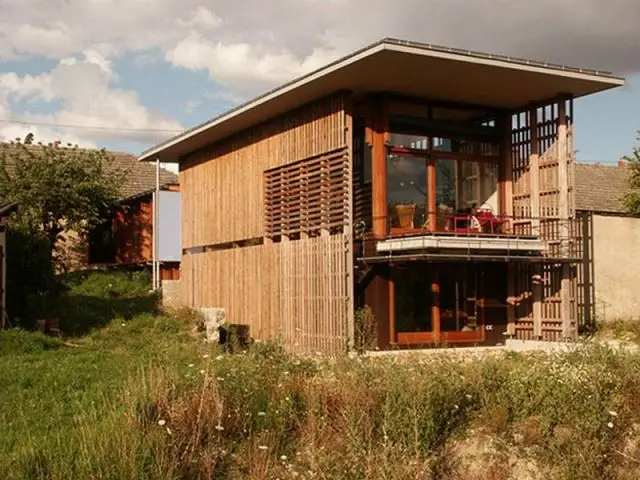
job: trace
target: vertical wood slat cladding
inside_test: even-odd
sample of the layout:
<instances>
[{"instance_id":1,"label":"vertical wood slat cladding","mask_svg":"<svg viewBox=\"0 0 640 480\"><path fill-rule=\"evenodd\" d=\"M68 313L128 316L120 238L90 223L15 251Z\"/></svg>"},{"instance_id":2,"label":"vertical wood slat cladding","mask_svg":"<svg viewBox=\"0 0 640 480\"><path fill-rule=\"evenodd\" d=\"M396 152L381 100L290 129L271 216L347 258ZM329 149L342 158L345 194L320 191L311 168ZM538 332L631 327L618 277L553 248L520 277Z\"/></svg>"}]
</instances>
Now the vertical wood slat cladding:
<instances>
[{"instance_id":1,"label":"vertical wood slat cladding","mask_svg":"<svg viewBox=\"0 0 640 480\"><path fill-rule=\"evenodd\" d=\"M153 255L152 249L153 239L152 198L148 195L128 202L115 212L112 223L113 235L113 248L116 264L132 264L150 261Z\"/></svg>"},{"instance_id":2,"label":"vertical wood slat cladding","mask_svg":"<svg viewBox=\"0 0 640 480\"><path fill-rule=\"evenodd\" d=\"M193 153L182 161L180 176L182 189L183 219L183 249L263 236L264 189L263 172L272 168L292 163L346 147L345 130L344 94L340 93L302 107L216 143L209 148Z\"/></svg>"},{"instance_id":3,"label":"vertical wood slat cladding","mask_svg":"<svg viewBox=\"0 0 640 480\"><path fill-rule=\"evenodd\" d=\"M182 264L184 287L183 291L188 302L195 307L221 306L225 308L229 323L249 326L251 337L262 340L280 338L286 347L295 352L308 353L320 352L329 353L345 352L349 314L348 301L351 294L347 268L350 251L347 247L352 240L350 235L341 234L294 241L184 255Z\"/></svg>"},{"instance_id":4,"label":"vertical wood slat cladding","mask_svg":"<svg viewBox=\"0 0 640 480\"><path fill-rule=\"evenodd\" d=\"M352 292L349 258L352 254L350 219L352 206L349 195L351 146L349 137L352 133L345 108L346 100L344 94L337 94L300 108L220 142L185 159L181 168L183 196L183 249L205 247L201 253L185 253L182 258L183 301L189 306L225 308L229 324L247 325L254 339L280 338L286 347L295 351L336 353L345 351L352 317L350 299ZM239 247L244 239L265 238L265 244ZM271 242L274 229L286 227L282 242ZM239 248L215 249L206 246L234 245ZM300 233L299 238L286 241L286 235ZM319 233L319 228L324 235L308 238L307 234Z\"/></svg>"}]
</instances>

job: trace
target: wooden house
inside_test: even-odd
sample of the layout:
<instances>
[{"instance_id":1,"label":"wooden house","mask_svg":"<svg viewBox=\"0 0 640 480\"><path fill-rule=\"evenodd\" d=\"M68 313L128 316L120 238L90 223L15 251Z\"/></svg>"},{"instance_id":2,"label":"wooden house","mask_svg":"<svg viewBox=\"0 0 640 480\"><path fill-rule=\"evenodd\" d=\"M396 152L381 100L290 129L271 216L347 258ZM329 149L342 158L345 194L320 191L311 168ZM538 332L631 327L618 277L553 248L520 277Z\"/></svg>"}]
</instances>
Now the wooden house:
<instances>
[{"instance_id":1,"label":"wooden house","mask_svg":"<svg viewBox=\"0 0 640 480\"><path fill-rule=\"evenodd\" d=\"M118 207L111 212L111 216L99 227L95 229L89 237L88 264L138 268L148 266L153 260L153 232L158 231L159 240L160 270L162 280L178 280L180 271L179 244L180 233L179 216L174 215L176 201L179 207L180 197L178 179L177 175L165 169L160 169L160 215L158 228L154 229L154 215L156 172L155 165L137 162L135 156L124 153L113 153L113 166L127 173L123 184L120 189L121 198ZM162 204L169 207L162 209Z\"/></svg>"},{"instance_id":2,"label":"wooden house","mask_svg":"<svg viewBox=\"0 0 640 480\"><path fill-rule=\"evenodd\" d=\"M340 352L353 346L355 335L354 311L368 305L374 312L380 349L434 345L499 343L506 338L557 340L574 338L581 323L590 321L585 306L584 249L589 240L582 219L575 213L573 99L623 85L624 80L605 72L567 67L390 39L385 39L291 82L144 152L139 159L179 163L182 195L182 275L184 303L197 308L224 308L229 323L247 325L254 339L279 338L294 351Z\"/></svg>"}]
</instances>

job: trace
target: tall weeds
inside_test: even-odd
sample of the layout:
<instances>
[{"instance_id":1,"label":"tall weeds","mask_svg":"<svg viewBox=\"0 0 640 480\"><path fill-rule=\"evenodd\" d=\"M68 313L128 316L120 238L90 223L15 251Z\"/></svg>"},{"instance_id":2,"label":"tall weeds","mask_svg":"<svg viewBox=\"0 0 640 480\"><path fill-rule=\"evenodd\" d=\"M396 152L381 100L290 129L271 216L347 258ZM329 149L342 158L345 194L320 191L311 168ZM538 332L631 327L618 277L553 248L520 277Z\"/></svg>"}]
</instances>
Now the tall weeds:
<instances>
[{"instance_id":1,"label":"tall weeds","mask_svg":"<svg viewBox=\"0 0 640 480\"><path fill-rule=\"evenodd\" d=\"M640 357L595 347L561 355L508 355L471 361L463 356L417 356L378 358L310 359L286 355L276 344L256 344L248 353L194 356L187 377L170 368L151 365L132 378L122 390L118 401L95 406L91 411L78 412L76 436L60 438L46 450L15 452L8 478L161 478L301 479L514 478L624 478L632 472L640 475L637 434L640 417ZM531 469L522 474L525 462Z\"/></svg>"}]
</instances>

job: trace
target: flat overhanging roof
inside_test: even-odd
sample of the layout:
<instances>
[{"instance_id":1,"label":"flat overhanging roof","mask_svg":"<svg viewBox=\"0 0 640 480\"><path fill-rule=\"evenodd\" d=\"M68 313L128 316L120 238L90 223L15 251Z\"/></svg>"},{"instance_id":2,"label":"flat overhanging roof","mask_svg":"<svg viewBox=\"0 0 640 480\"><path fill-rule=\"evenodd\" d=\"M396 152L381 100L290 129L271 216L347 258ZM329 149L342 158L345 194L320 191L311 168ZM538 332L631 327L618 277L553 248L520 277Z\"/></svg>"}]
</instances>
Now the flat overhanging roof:
<instances>
[{"instance_id":1,"label":"flat overhanging roof","mask_svg":"<svg viewBox=\"0 0 640 480\"><path fill-rule=\"evenodd\" d=\"M516 110L533 103L548 101L563 94L576 98L624 85L624 79L602 71L569 67L391 39L385 39L282 86L147 150L140 155L139 160L154 160L158 158L163 162L177 162L180 157L251 126L260 123L301 105L341 90L349 90L356 94L375 92L387 92L442 101L482 105L491 108Z\"/></svg>"}]
</instances>

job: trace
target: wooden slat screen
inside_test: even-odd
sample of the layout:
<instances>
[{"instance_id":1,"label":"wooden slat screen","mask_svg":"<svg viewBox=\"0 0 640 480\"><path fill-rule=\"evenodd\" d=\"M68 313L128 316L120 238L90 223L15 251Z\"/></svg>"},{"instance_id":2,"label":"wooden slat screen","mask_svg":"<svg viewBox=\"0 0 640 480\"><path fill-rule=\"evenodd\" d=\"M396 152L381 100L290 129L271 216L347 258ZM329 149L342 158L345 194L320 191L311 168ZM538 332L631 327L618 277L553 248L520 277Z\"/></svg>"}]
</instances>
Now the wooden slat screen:
<instances>
[{"instance_id":1,"label":"wooden slat screen","mask_svg":"<svg viewBox=\"0 0 640 480\"><path fill-rule=\"evenodd\" d=\"M346 148L348 144L345 111L345 94L339 93L311 103L255 126L189 155L180 164L180 182L182 187L183 249L260 237L264 235L264 171Z\"/></svg>"},{"instance_id":2,"label":"wooden slat screen","mask_svg":"<svg viewBox=\"0 0 640 480\"><path fill-rule=\"evenodd\" d=\"M551 256L578 258L583 255L583 239L581 222L575 218L573 132L573 104L569 99L565 104L567 115L567 152L559 152L558 142L559 126L559 108L556 102L527 111L512 115L511 162L513 192L514 232L521 234L536 234L549 243ZM557 340L562 338L562 276L563 268L568 271L568 293L565 297L569 304L570 328L577 327L578 308L577 287L577 269L575 265L569 267L550 264L542 268L541 328L540 332L542 340ZM518 303L516 310L516 337L522 339L534 339L534 322L531 305L532 297L531 271L529 266L518 266L511 280ZM559 153L566 159L568 176L566 185L561 185ZM537 140L536 151L539 155L538 167L532 171L530 161L532 150L531 140ZM563 218L560 204L563 193L568 197L568 218ZM532 198L532 184L537 185L537 198ZM538 206L538 212L535 216L532 207L534 199ZM535 139L532 138L532 123L535 119ZM538 178L531 178L534 171Z\"/></svg>"},{"instance_id":3,"label":"wooden slat screen","mask_svg":"<svg viewBox=\"0 0 640 480\"><path fill-rule=\"evenodd\" d=\"M352 320L348 302L352 289L349 272L352 237L340 234L292 241L184 255L182 262L183 301L193 307L212 307L225 308L228 323L248 326L251 337L259 340L280 339L288 350L303 353L325 352L333 354L346 352L348 336L348 323Z\"/></svg>"},{"instance_id":4,"label":"wooden slat screen","mask_svg":"<svg viewBox=\"0 0 640 480\"><path fill-rule=\"evenodd\" d=\"M342 232L349 218L349 191L350 185L348 165L348 153L345 147L331 153L314 157L298 162L271 169L264 172L265 192L264 202L265 206L265 236L271 238L301 234L316 236L323 230L333 233Z\"/></svg>"}]
</instances>

